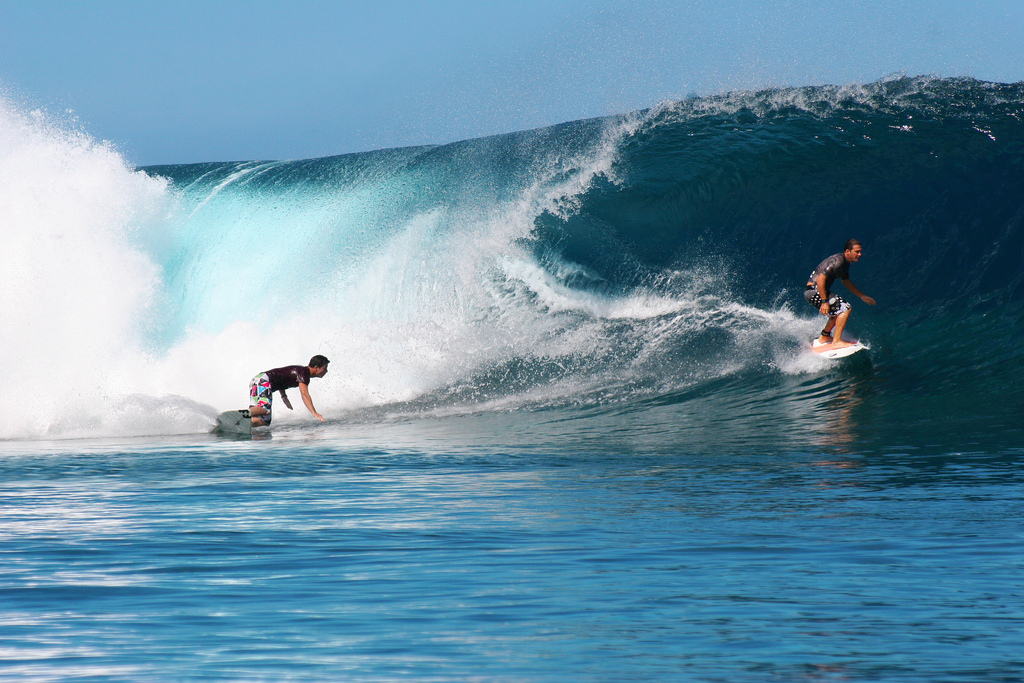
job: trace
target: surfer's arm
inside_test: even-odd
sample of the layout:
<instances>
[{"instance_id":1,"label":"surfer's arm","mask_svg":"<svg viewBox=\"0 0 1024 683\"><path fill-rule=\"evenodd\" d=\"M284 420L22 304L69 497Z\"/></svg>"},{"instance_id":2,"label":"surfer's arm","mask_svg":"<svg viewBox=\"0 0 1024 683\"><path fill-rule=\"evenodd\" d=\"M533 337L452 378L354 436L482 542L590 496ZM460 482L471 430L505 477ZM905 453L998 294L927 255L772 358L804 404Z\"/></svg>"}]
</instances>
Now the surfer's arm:
<instances>
[{"instance_id":1,"label":"surfer's arm","mask_svg":"<svg viewBox=\"0 0 1024 683\"><path fill-rule=\"evenodd\" d=\"M283 402L289 410L294 410L286 394L285 390L281 389L279 392Z\"/></svg>"},{"instance_id":2,"label":"surfer's arm","mask_svg":"<svg viewBox=\"0 0 1024 683\"><path fill-rule=\"evenodd\" d=\"M313 403L308 391L308 385L301 382L298 386L304 404L312 415L322 422L324 422L325 418L315 410Z\"/></svg>"},{"instance_id":3,"label":"surfer's arm","mask_svg":"<svg viewBox=\"0 0 1024 683\"><path fill-rule=\"evenodd\" d=\"M848 279L841 280L844 285L849 291L869 305L875 305L876 301L872 298L864 294L856 287L852 281Z\"/></svg>"},{"instance_id":4,"label":"surfer's arm","mask_svg":"<svg viewBox=\"0 0 1024 683\"><path fill-rule=\"evenodd\" d=\"M820 272L815 279L815 283L818 294L822 301L819 311L822 315L828 315L829 308L828 299L826 288L826 275Z\"/></svg>"}]
</instances>

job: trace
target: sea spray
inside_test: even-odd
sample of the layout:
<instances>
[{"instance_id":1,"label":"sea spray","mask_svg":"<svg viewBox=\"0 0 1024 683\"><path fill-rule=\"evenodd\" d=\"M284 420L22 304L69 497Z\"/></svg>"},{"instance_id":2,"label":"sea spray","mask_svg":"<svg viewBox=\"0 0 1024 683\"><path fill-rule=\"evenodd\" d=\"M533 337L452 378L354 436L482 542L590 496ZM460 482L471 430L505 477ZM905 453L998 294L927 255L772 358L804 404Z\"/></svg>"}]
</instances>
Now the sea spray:
<instances>
[{"instance_id":1,"label":"sea spray","mask_svg":"<svg viewBox=\"0 0 1024 683\"><path fill-rule=\"evenodd\" d=\"M0 182L3 242L0 258L5 293L0 299L0 318L3 328L0 362L7 379L1 402L0 438L32 437L101 430L113 405L137 386L136 376L148 371L144 335L159 284L160 267L134 244L137 234L162 221L168 206L167 182L131 168L109 144L97 142L71 124L63 123L41 111L24 111L7 99L0 99Z\"/></svg>"}]
</instances>

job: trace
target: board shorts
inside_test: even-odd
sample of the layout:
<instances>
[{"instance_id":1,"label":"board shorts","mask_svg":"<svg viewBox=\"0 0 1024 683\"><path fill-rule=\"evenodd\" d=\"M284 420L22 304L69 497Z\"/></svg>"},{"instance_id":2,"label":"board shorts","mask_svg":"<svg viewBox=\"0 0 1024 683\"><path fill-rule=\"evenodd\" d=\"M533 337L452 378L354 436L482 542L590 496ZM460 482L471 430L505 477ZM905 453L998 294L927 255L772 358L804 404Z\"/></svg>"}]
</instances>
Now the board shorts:
<instances>
[{"instance_id":1,"label":"board shorts","mask_svg":"<svg viewBox=\"0 0 1024 683\"><path fill-rule=\"evenodd\" d=\"M846 311L850 310L852 306L838 295L827 292L829 307L828 317L834 318ZM823 301L819 294L815 285L808 285L805 290L805 298L815 309L819 310Z\"/></svg>"},{"instance_id":2,"label":"board shorts","mask_svg":"<svg viewBox=\"0 0 1024 683\"><path fill-rule=\"evenodd\" d=\"M267 426L272 422L272 394L270 376L265 372L259 374L253 378L250 384L250 396L249 407L261 407L268 411L265 415L259 416Z\"/></svg>"}]
</instances>

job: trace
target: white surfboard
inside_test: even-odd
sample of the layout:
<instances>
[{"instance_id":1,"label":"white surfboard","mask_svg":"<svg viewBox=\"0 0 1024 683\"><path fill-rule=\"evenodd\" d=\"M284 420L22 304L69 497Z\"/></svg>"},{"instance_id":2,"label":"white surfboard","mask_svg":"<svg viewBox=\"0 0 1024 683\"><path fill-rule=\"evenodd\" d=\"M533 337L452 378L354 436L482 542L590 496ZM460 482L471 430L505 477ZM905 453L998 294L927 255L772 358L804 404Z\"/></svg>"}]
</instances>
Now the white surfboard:
<instances>
[{"instance_id":1,"label":"white surfboard","mask_svg":"<svg viewBox=\"0 0 1024 683\"><path fill-rule=\"evenodd\" d=\"M249 410L244 409L242 410L232 410L223 412L218 415L215 430L220 433L241 436L251 436L252 432L252 423Z\"/></svg>"},{"instance_id":2,"label":"white surfboard","mask_svg":"<svg viewBox=\"0 0 1024 683\"><path fill-rule=\"evenodd\" d=\"M852 342L850 346L845 346L837 349L833 349L831 344L821 344L819 340L815 339L812 343L812 351L824 358L831 359L836 359L846 357L868 348L868 347L858 341Z\"/></svg>"}]
</instances>

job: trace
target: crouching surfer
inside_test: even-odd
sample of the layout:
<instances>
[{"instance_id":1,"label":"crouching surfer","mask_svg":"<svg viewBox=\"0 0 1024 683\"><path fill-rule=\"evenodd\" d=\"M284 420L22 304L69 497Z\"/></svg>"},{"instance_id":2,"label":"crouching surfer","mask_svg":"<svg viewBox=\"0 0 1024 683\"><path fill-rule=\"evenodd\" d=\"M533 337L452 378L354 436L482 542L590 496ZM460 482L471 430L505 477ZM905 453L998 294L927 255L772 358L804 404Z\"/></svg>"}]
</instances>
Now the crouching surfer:
<instances>
[{"instance_id":1,"label":"crouching surfer","mask_svg":"<svg viewBox=\"0 0 1024 683\"><path fill-rule=\"evenodd\" d=\"M846 244L843 252L833 255L822 261L812 273L806 285L805 299L818 310L820 314L829 318L818 339L820 345L830 345L833 350L853 345L842 340L842 334L850 315L851 305L830 291L835 279L840 279L849 291L869 305L875 305L876 301L859 290L849 278L849 264L858 262L863 254L862 245L858 240L850 239Z\"/></svg>"},{"instance_id":2,"label":"crouching surfer","mask_svg":"<svg viewBox=\"0 0 1024 683\"><path fill-rule=\"evenodd\" d=\"M293 409L285 390L298 387L303 401L310 413L321 422L325 421L324 417L316 411L308 391L308 384L312 378L321 378L327 373L329 360L321 355L315 355L310 360L308 366L288 366L269 370L254 377L250 384L250 396L249 409L253 426L269 426L272 420L273 392L279 392L282 400L288 409Z\"/></svg>"}]
</instances>

